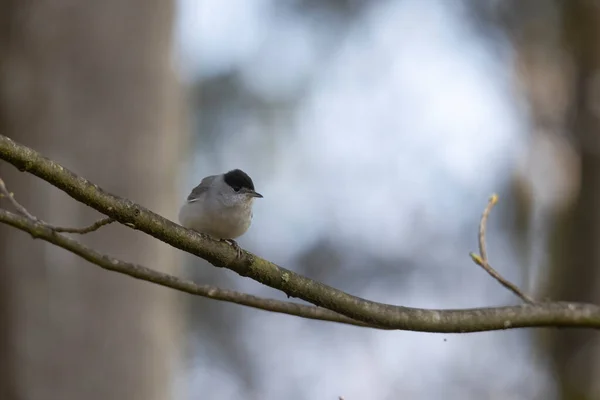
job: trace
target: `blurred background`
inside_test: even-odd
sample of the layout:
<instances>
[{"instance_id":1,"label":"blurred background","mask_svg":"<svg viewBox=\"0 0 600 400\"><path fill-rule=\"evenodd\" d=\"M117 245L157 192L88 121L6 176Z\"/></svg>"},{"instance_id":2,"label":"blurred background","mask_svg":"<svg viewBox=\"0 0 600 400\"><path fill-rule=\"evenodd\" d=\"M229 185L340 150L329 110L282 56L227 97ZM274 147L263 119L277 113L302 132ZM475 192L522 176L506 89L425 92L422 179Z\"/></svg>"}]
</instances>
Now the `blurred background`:
<instances>
[{"instance_id":1,"label":"blurred background","mask_svg":"<svg viewBox=\"0 0 600 400\"><path fill-rule=\"evenodd\" d=\"M535 298L600 303L600 163L597 124L600 111L600 3L592 0L375 0L178 0L108 0L101 2L0 0L0 132L43 153L113 193L134 200L174 221L184 197L204 176L239 167L249 173L264 198L256 202L253 226L238 243L260 256L355 295L386 303L425 308L463 308L518 304L518 300L471 262L467 254L477 248L477 224L489 196L497 191L501 201L490 217L488 239L491 264ZM100 270L70 254L7 227L0 227L0 398L4 399L338 399L600 399L600 341L594 331L528 330L458 335L379 331L300 319L187 296ZM285 295L226 270L217 269L123 226L110 226L80 239L111 255L224 288L285 300ZM0 162L0 175L21 202L38 217L60 225L85 226L100 216L47 184Z\"/></svg>"}]
</instances>

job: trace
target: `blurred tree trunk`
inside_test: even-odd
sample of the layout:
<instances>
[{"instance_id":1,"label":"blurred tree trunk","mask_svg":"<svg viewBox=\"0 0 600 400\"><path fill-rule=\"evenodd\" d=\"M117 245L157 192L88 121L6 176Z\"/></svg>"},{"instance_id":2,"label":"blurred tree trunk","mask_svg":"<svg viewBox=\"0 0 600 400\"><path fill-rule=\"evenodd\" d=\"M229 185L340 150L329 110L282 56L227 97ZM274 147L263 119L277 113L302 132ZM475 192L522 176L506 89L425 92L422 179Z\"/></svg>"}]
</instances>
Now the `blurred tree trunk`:
<instances>
[{"instance_id":1,"label":"blurred tree trunk","mask_svg":"<svg viewBox=\"0 0 600 400\"><path fill-rule=\"evenodd\" d=\"M553 260L552 276L549 296L554 299L600 303L600 134L598 73L600 66L600 6L594 2L586 0L562 0L562 5L564 48L572 55L574 72L573 100L568 115L568 128L579 145L581 164L581 190L573 209L563 217L550 243ZM600 384L599 377L600 343L597 333L589 331L555 331L551 333L550 346L559 393L562 399L600 399Z\"/></svg>"},{"instance_id":2,"label":"blurred tree trunk","mask_svg":"<svg viewBox=\"0 0 600 400\"><path fill-rule=\"evenodd\" d=\"M174 5L172 1L110 0L93 2L0 0L0 132L37 150L118 195L128 197L171 219L177 207L176 161L182 144L177 84L170 67L171 35ZM101 270L73 255L10 228L0 227L0 399L87 399L166 399L172 397L180 329L179 297L165 289ZM99 214L79 204L56 189L5 164L0 164L0 175L20 202L38 217L59 225L84 226L99 218ZM179 254L167 245L116 224L81 238L85 243L114 256L173 272Z\"/></svg>"},{"instance_id":3,"label":"blurred tree trunk","mask_svg":"<svg viewBox=\"0 0 600 400\"><path fill-rule=\"evenodd\" d=\"M503 20L517 51L519 83L529 101L530 111L536 127L531 135L530 156L524 172L531 184L523 195L535 198L535 207L543 211L543 220L550 221L549 246L549 264L543 265L544 269L535 279L543 294L535 293L539 298L600 303L600 155L598 77L600 62L600 4L587 0L555 0L526 3L529 8L523 10L524 2L509 2L508 12ZM600 343L595 332L566 330L538 331L541 355L545 361L549 359L559 399L600 399L600 382L597 378L600 372Z\"/></svg>"}]
</instances>

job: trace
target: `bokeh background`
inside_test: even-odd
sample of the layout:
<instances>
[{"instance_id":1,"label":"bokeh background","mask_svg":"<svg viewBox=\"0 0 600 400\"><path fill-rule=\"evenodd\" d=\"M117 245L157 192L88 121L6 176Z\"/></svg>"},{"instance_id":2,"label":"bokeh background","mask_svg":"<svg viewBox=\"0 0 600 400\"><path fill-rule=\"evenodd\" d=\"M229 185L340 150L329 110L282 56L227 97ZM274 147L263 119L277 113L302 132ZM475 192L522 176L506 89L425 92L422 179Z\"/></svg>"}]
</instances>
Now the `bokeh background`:
<instances>
[{"instance_id":1,"label":"bokeh background","mask_svg":"<svg viewBox=\"0 0 600 400\"><path fill-rule=\"evenodd\" d=\"M491 193L501 198L489 221L488 242L492 265L534 297L599 303L600 283L600 144L597 127L600 109L600 2L589 0L377 0L145 0L91 2L2 0L0 16L0 131L54 159L117 195L126 196L173 220L186 194L202 177L237 167L248 172L265 198L256 202L253 226L238 242L250 251L314 279L370 300L423 308L461 308L518 304L515 298L470 261L468 253L477 247L477 223ZM7 399L338 399L600 399L600 340L590 331L528 330L457 335L378 331L301 319L183 295L94 268L74 256L8 228L0 227L0 396ZM125 227L110 226L81 239L104 252L204 283L283 300L285 295L229 271L217 269ZM0 175L33 214L57 224L83 226L99 216L48 185L0 163Z\"/></svg>"}]
</instances>

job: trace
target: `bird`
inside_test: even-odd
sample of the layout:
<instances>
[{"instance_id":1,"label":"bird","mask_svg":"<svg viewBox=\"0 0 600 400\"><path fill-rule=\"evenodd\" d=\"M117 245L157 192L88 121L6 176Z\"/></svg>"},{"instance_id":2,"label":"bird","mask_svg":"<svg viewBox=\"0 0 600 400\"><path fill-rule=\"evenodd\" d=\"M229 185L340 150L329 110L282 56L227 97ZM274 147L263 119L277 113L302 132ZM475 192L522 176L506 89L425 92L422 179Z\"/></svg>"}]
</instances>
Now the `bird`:
<instances>
[{"instance_id":1,"label":"bird","mask_svg":"<svg viewBox=\"0 0 600 400\"><path fill-rule=\"evenodd\" d=\"M234 169L220 175L211 175L203 178L198 186L194 187L181 208L178 216L180 224L184 227L231 244L237 252L238 257L241 257L242 251L235 239L243 235L249 229L253 216L252 210L254 199L264 197L256 191L253 182L249 175L240 169Z\"/></svg>"}]
</instances>

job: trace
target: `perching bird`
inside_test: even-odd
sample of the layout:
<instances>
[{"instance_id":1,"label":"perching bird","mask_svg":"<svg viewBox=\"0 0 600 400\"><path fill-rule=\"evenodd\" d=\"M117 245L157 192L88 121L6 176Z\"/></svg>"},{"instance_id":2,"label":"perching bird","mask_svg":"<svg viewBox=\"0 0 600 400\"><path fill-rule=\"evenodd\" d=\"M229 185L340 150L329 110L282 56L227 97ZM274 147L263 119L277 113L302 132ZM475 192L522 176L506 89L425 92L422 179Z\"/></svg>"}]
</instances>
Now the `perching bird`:
<instances>
[{"instance_id":1,"label":"perching bird","mask_svg":"<svg viewBox=\"0 0 600 400\"><path fill-rule=\"evenodd\" d=\"M179 220L182 226L224 241L231 243L240 256L242 251L234 239L244 234L250 226L253 214L252 207L255 198L262 198L263 196L255 191L253 181L246 173L239 169L235 169L223 174L207 176L193 189L179 213Z\"/></svg>"}]
</instances>

